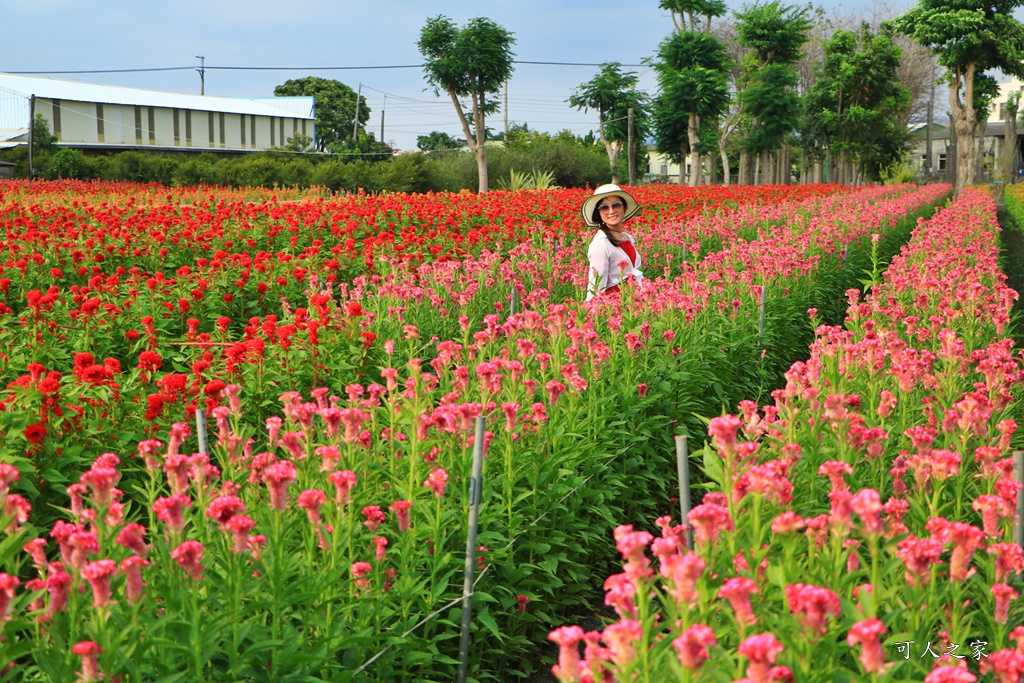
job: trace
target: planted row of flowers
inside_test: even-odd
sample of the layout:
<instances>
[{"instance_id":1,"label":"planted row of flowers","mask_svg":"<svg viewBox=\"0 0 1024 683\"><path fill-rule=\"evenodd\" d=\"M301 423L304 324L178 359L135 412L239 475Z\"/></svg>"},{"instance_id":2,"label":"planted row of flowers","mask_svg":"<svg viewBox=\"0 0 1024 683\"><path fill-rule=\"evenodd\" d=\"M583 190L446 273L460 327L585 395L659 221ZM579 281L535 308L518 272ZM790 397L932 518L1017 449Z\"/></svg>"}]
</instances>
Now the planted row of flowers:
<instances>
[{"instance_id":1,"label":"planted row of flowers","mask_svg":"<svg viewBox=\"0 0 1024 683\"><path fill-rule=\"evenodd\" d=\"M708 430L714 444L703 452L704 469L711 482L702 502L689 513L686 528L659 517L660 537L622 525L614 534L625 568L605 581L606 602L620 617L599 633L568 625L549 634L561 649L555 673L561 681L612 680L915 680L968 683L989 675L1001 683L1024 679L1024 630L1020 624L1019 575L1024 569L1024 555L1010 535L1021 485L1012 478L1011 444L1016 430L1022 365L1007 335L1008 313L1016 296L999 270L995 205L986 191L967 190L950 206L916 228L913 239L863 301L851 291L846 327L820 326L809 361L794 364L771 404L741 403L742 414L711 419Z\"/></svg>"},{"instance_id":2,"label":"planted row of flowers","mask_svg":"<svg viewBox=\"0 0 1024 683\"><path fill-rule=\"evenodd\" d=\"M185 670L189 679L233 680L291 673L333 680L451 677L458 610L419 623L459 595L471 423L479 413L489 417L480 562L475 665L481 677L497 676L553 622L588 607L590 578L607 564L601 538L616 518L650 512L670 495L663 448L678 418L684 426L758 388L762 350L756 338L757 312L749 282L704 286L687 265L672 306L646 294L663 286L655 279L623 308L556 303L537 296L515 315L482 313L502 297L502 260L486 256L462 264L418 269L418 287L441 298L459 280L464 303L448 299L454 313L441 319L429 294L414 295L400 270L334 287L313 282L301 309L250 323L238 339L228 324L186 337L179 355L153 319L142 321L130 371L83 350L75 354L69 375L32 363L9 393L4 420L25 416L49 431L37 446L54 448L53 470L67 468L77 437L104 433L104 422L137 426L139 446L95 459L68 492L70 514L51 525L53 512L39 505L29 520L24 477L16 484L4 507L20 518L0 559L10 578L10 617L0 647L16 664L9 676L67 680L76 672L149 679ZM807 255L812 267L763 272L788 293L772 306L767 328L790 325L785 306L803 308L819 297L835 298L856 279L835 250ZM210 454L196 454L197 442L180 421L197 400L206 402L216 434ZM903 213L936 198L904 187ZM49 317L40 313L20 333L50 335ZM318 371L330 367L330 387L314 389ZM16 463L31 472L43 448ZM845 245L864 231L849 223ZM869 206L876 196L868 194L847 204ZM12 352L30 357L20 336ZM89 332L103 334L98 316ZM637 486L649 495L636 501Z\"/></svg>"}]
</instances>

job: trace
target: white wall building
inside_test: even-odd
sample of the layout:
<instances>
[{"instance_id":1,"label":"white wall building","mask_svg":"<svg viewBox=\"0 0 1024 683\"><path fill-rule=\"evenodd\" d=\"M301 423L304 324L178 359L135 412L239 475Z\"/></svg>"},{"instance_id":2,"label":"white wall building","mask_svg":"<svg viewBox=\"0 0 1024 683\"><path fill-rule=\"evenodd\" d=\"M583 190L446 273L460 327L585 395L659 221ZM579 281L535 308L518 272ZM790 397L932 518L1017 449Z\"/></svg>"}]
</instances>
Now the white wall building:
<instances>
[{"instance_id":1,"label":"white wall building","mask_svg":"<svg viewBox=\"0 0 1024 683\"><path fill-rule=\"evenodd\" d=\"M250 99L192 95L92 84L47 78L0 73L0 147L27 144L32 110L46 119L60 146L109 150L124 149L196 151L247 152L284 148L288 139L300 134L315 139L313 97L263 97Z\"/></svg>"}]
</instances>

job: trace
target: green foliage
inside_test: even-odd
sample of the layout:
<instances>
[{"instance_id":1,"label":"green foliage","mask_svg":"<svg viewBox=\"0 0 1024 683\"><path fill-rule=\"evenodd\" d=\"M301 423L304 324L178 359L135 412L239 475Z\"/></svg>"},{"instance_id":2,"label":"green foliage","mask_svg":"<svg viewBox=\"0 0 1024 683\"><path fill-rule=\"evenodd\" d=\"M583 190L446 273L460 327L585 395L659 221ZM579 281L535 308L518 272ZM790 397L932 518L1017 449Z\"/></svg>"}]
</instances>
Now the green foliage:
<instances>
[{"instance_id":1,"label":"green foliage","mask_svg":"<svg viewBox=\"0 0 1024 683\"><path fill-rule=\"evenodd\" d=\"M487 151L484 145L486 134L486 115L496 111L497 100L488 101L487 95L496 94L512 75L514 54L511 49L516 42L511 33L487 18L473 18L461 29L443 15L428 19L422 30L417 45L425 60L424 68L427 82L435 88L435 94L445 91L455 100L460 97L469 97L471 101L472 126L461 104L456 103L456 110L469 144L477 152L478 190L485 193L488 188Z\"/></svg>"},{"instance_id":2,"label":"green foliage","mask_svg":"<svg viewBox=\"0 0 1024 683\"><path fill-rule=\"evenodd\" d=\"M798 121L799 99L795 91L797 76L791 65L800 57L803 45L807 42L810 23L807 17L808 9L782 5L775 1L745 7L735 14L740 45L751 50L743 79L746 85L739 93L739 100L744 104L745 130L744 146L750 151L779 149Z\"/></svg>"},{"instance_id":3,"label":"green foliage","mask_svg":"<svg viewBox=\"0 0 1024 683\"><path fill-rule=\"evenodd\" d=\"M888 35L873 34L865 25L858 34L852 31L837 31L824 47L825 59L818 73L818 78L805 99L803 131L807 139L806 146L826 143L833 154L859 164L869 177L881 178L882 170L901 166L908 134L902 121L910 102L910 94L896 75L902 51Z\"/></svg>"},{"instance_id":4,"label":"green foliage","mask_svg":"<svg viewBox=\"0 0 1024 683\"><path fill-rule=\"evenodd\" d=\"M447 133L440 131L433 131L427 135L417 136L417 148L421 151L426 152L438 150L457 149L464 146L455 138Z\"/></svg>"},{"instance_id":5,"label":"green foliage","mask_svg":"<svg viewBox=\"0 0 1024 683\"><path fill-rule=\"evenodd\" d=\"M658 150L679 163L689 150L689 129L691 113L696 115L702 123L714 123L724 112L729 104L728 73L730 61L725 44L714 34L695 31L677 31L664 40L659 48L658 60L654 63L661 91L655 100L653 117L655 142Z\"/></svg>"},{"instance_id":6,"label":"green foliage","mask_svg":"<svg viewBox=\"0 0 1024 683\"><path fill-rule=\"evenodd\" d=\"M314 146L314 142L313 137L297 133L292 137L287 138L285 149L290 152L297 153L312 151Z\"/></svg>"},{"instance_id":7,"label":"green foliage","mask_svg":"<svg viewBox=\"0 0 1024 683\"><path fill-rule=\"evenodd\" d=\"M51 133L48 121L43 115L37 113L33 121L32 142L33 152L54 152L57 148L56 144L58 140L57 136Z\"/></svg>"},{"instance_id":8,"label":"green foliage","mask_svg":"<svg viewBox=\"0 0 1024 683\"><path fill-rule=\"evenodd\" d=\"M649 98L645 92L636 90L639 76L633 71L621 72L621 64L615 62L602 64L598 73L589 81L579 85L568 101L572 107L586 111L592 109L598 113L601 134L606 141L624 143L628 137L627 115L630 108L634 109L634 135L643 135L646 127L646 114Z\"/></svg>"},{"instance_id":9,"label":"green foliage","mask_svg":"<svg viewBox=\"0 0 1024 683\"><path fill-rule=\"evenodd\" d=\"M808 7L800 7L783 5L776 1L760 4L746 5L735 14L738 22L737 27L740 44L752 50L759 66L771 64L792 64L800 58L802 48L808 39L807 33L811 25L808 17Z\"/></svg>"},{"instance_id":10,"label":"green foliage","mask_svg":"<svg viewBox=\"0 0 1024 683\"><path fill-rule=\"evenodd\" d=\"M880 172L880 179L884 185L897 185L914 181L916 174L916 170L902 159L898 159L888 166L882 168Z\"/></svg>"},{"instance_id":11,"label":"green foliage","mask_svg":"<svg viewBox=\"0 0 1024 683\"><path fill-rule=\"evenodd\" d=\"M58 178L67 179L89 179L98 177L96 166L79 150L68 148L60 148L53 156L49 163L48 170L46 176L52 179Z\"/></svg>"},{"instance_id":12,"label":"green foliage","mask_svg":"<svg viewBox=\"0 0 1024 683\"><path fill-rule=\"evenodd\" d=\"M347 140L351 140L356 112L356 92L340 81L311 76L298 79L291 79L273 89L275 96L314 96L316 124L316 151L327 151L332 144ZM359 127L365 126L370 117L370 110L364 98L360 97L359 106Z\"/></svg>"}]
</instances>

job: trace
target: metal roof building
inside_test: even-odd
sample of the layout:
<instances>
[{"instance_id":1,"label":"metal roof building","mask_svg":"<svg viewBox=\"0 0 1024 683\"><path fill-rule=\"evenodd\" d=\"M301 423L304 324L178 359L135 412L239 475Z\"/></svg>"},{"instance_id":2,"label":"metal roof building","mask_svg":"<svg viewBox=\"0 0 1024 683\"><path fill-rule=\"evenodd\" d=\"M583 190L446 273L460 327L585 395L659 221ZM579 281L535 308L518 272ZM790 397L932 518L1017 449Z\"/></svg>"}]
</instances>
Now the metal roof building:
<instances>
[{"instance_id":1,"label":"metal roof building","mask_svg":"<svg viewBox=\"0 0 1024 683\"><path fill-rule=\"evenodd\" d=\"M285 147L288 139L299 134L315 138L313 97L286 97L231 98L171 93L38 77L0 73L0 146L27 144L29 123L35 114L42 114L61 146L103 149L146 149L192 151L252 152Z\"/></svg>"}]
</instances>

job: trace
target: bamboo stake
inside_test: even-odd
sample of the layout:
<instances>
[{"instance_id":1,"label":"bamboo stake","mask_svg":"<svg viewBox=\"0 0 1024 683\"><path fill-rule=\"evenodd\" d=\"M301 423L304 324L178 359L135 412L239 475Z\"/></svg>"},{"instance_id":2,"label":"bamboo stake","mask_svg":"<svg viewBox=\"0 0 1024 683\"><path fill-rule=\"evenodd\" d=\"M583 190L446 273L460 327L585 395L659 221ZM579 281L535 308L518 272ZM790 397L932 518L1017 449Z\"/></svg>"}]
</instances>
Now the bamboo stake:
<instances>
[{"instance_id":1,"label":"bamboo stake","mask_svg":"<svg viewBox=\"0 0 1024 683\"><path fill-rule=\"evenodd\" d=\"M476 543L478 527L478 516L481 493L482 466L484 437L484 416L479 416L476 420L476 424L472 470L470 481L469 501L470 505L467 535L467 546L465 560L461 635L459 653L459 664L457 678L458 683L467 683L471 619L472 599L474 586L473 581L476 558Z\"/></svg>"},{"instance_id":2,"label":"bamboo stake","mask_svg":"<svg viewBox=\"0 0 1024 683\"><path fill-rule=\"evenodd\" d=\"M686 524L691 505L690 496L690 487L688 463L688 440L686 435L675 435L675 443L679 484L679 499L681 515L681 523ZM686 541L687 547L692 548L693 544L691 531L687 530L686 535Z\"/></svg>"}]
</instances>

